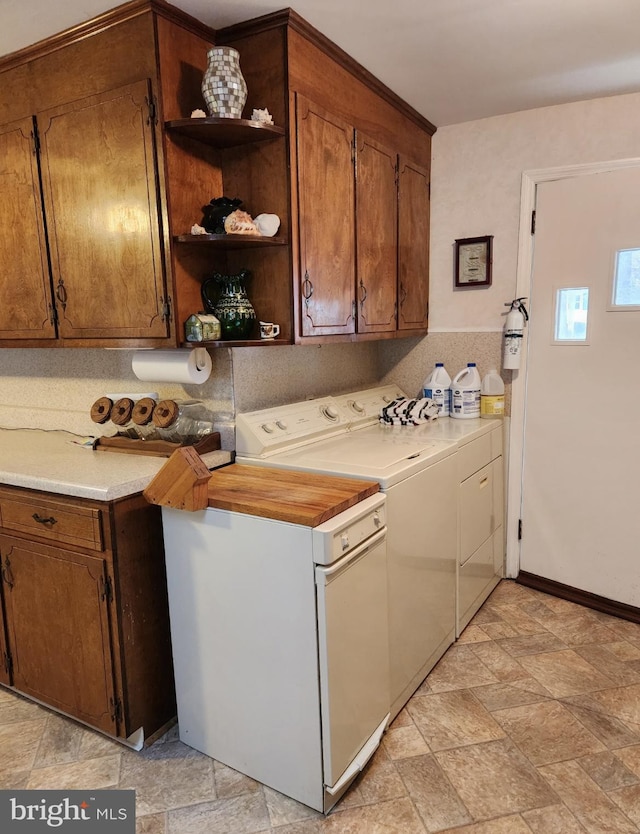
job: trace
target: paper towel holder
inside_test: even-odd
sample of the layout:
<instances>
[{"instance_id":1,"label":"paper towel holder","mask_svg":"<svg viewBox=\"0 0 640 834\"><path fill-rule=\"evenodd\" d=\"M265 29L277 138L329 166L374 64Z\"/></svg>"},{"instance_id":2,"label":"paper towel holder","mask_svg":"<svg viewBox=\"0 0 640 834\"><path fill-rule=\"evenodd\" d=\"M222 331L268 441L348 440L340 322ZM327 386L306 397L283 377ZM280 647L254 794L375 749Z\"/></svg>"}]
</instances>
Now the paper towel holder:
<instances>
[{"instance_id":1,"label":"paper towel holder","mask_svg":"<svg viewBox=\"0 0 640 834\"><path fill-rule=\"evenodd\" d=\"M207 352L206 348L202 347L198 347L193 349L195 353L195 358L196 366L197 370L204 370L207 366L208 363L207 358Z\"/></svg>"}]
</instances>

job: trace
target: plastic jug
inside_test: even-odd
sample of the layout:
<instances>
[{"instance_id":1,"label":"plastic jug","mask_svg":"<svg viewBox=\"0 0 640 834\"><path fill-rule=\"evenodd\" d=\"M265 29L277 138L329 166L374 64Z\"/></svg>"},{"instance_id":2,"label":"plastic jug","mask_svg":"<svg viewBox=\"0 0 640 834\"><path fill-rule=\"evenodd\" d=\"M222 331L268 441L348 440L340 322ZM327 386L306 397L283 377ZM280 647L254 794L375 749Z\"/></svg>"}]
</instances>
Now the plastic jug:
<instances>
[{"instance_id":1,"label":"plastic jug","mask_svg":"<svg viewBox=\"0 0 640 834\"><path fill-rule=\"evenodd\" d=\"M451 412L451 378L447 372L442 362L437 362L434 368L426 378L423 383L423 396L431 399L439 407L438 416L449 416Z\"/></svg>"},{"instance_id":2,"label":"plastic jug","mask_svg":"<svg viewBox=\"0 0 640 834\"><path fill-rule=\"evenodd\" d=\"M476 418L480 417L481 384L481 379L475 363L468 363L466 368L460 371L454 378L451 385L451 401L452 405L451 416L460 419Z\"/></svg>"},{"instance_id":3,"label":"plastic jug","mask_svg":"<svg viewBox=\"0 0 640 834\"><path fill-rule=\"evenodd\" d=\"M492 369L482 378L480 416L483 418L498 418L504 415L505 398L504 393L504 383L496 369Z\"/></svg>"}]
</instances>

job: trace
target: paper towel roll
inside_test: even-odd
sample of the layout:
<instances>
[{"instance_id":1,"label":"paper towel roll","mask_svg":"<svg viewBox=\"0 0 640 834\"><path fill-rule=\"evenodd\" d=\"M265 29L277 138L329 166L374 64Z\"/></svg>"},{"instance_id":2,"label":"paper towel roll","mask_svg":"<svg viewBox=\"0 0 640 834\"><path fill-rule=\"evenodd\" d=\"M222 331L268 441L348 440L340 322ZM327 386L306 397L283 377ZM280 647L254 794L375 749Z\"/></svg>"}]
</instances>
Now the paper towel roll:
<instances>
[{"instance_id":1,"label":"paper towel roll","mask_svg":"<svg viewBox=\"0 0 640 834\"><path fill-rule=\"evenodd\" d=\"M205 348L196 348L192 350L181 349L171 350L143 350L135 352L132 359L132 370L137 378L144 381L189 383L202 384L209 378L212 368L211 358Z\"/></svg>"}]
</instances>

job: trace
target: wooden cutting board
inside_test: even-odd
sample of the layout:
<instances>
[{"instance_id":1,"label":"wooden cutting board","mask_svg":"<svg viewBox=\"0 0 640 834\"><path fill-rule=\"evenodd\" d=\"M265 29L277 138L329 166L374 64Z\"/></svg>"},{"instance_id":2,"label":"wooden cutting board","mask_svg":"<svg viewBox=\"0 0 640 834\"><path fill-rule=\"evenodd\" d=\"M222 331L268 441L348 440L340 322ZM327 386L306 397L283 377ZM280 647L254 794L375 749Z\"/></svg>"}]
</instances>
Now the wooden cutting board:
<instances>
[{"instance_id":1,"label":"wooden cutting board","mask_svg":"<svg viewBox=\"0 0 640 834\"><path fill-rule=\"evenodd\" d=\"M249 465L232 464L212 472L208 485L208 506L213 508L254 515L311 527L315 527L380 490L377 482Z\"/></svg>"}]
</instances>

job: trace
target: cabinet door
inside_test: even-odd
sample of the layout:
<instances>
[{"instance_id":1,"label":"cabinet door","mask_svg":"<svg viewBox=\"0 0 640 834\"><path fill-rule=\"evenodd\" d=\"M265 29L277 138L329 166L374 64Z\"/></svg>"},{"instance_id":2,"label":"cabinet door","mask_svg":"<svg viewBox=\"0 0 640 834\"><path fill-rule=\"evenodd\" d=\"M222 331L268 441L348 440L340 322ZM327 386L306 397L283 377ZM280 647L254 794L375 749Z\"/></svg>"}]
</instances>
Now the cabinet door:
<instances>
[{"instance_id":1,"label":"cabinet door","mask_svg":"<svg viewBox=\"0 0 640 834\"><path fill-rule=\"evenodd\" d=\"M53 279L59 319L59 333L62 338L129 338L162 337L167 336L167 323L163 317L165 294L160 242L159 197L157 189L152 119L149 112L150 88L146 80L49 110L38 114L43 184Z\"/></svg>"},{"instance_id":2,"label":"cabinet door","mask_svg":"<svg viewBox=\"0 0 640 834\"><path fill-rule=\"evenodd\" d=\"M2 597L2 582L0 582L0 684L11 685L11 677L10 662L6 639L6 632L5 630L6 618L4 610L4 605Z\"/></svg>"},{"instance_id":3,"label":"cabinet door","mask_svg":"<svg viewBox=\"0 0 640 834\"><path fill-rule=\"evenodd\" d=\"M302 336L348 334L355 332L355 230L354 226L355 194L353 156L354 128L297 94L296 99L300 274L301 331Z\"/></svg>"},{"instance_id":4,"label":"cabinet door","mask_svg":"<svg viewBox=\"0 0 640 834\"><path fill-rule=\"evenodd\" d=\"M0 339L50 339L56 336L54 324L46 241L43 219L38 168L35 146L33 119L29 118L0 127L0 251L2 266L0 273Z\"/></svg>"},{"instance_id":5,"label":"cabinet door","mask_svg":"<svg viewBox=\"0 0 640 834\"><path fill-rule=\"evenodd\" d=\"M398 234L399 246L398 251L399 299L398 330L419 329L426 329L428 321L429 259L430 201L429 192L429 171L410 162L401 156L399 162L399 229Z\"/></svg>"},{"instance_id":6,"label":"cabinet door","mask_svg":"<svg viewBox=\"0 0 640 834\"><path fill-rule=\"evenodd\" d=\"M358 332L396 331L397 287L397 154L387 149L358 132L356 143L356 220Z\"/></svg>"},{"instance_id":7,"label":"cabinet door","mask_svg":"<svg viewBox=\"0 0 640 834\"><path fill-rule=\"evenodd\" d=\"M105 561L101 558L0 536L0 553L9 650L12 661L13 685L19 690L107 732L115 733L114 682L108 618L108 587Z\"/></svg>"}]
</instances>

